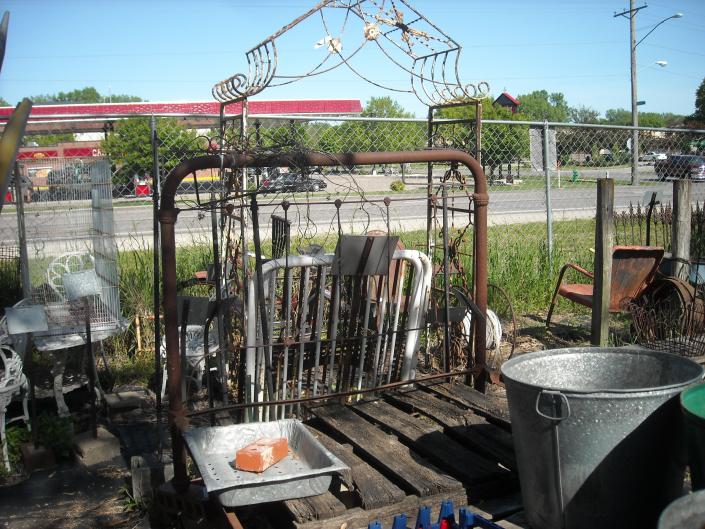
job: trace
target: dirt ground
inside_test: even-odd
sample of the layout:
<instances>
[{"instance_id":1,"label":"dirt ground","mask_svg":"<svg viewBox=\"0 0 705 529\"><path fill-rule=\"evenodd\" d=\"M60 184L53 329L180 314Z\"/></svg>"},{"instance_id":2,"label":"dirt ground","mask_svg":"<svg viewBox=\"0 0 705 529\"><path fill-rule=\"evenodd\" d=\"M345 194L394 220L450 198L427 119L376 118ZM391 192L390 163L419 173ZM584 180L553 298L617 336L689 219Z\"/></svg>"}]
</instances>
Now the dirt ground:
<instances>
[{"instance_id":1,"label":"dirt ground","mask_svg":"<svg viewBox=\"0 0 705 529\"><path fill-rule=\"evenodd\" d=\"M106 468L92 473L75 462L65 462L53 469L36 472L28 479L16 485L0 489L0 529L79 529L98 528L135 529L141 526L143 516L138 510L129 508L128 498L123 491L129 475L127 468Z\"/></svg>"}]
</instances>

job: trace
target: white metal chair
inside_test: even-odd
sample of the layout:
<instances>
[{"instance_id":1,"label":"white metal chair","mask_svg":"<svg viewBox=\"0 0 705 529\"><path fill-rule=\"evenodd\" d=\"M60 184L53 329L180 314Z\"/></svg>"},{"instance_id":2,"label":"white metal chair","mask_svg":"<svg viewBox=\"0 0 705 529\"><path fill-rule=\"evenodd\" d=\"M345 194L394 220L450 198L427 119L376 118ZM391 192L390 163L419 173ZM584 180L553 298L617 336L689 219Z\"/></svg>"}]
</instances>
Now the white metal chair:
<instances>
[{"instance_id":1,"label":"white metal chair","mask_svg":"<svg viewBox=\"0 0 705 529\"><path fill-rule=\"evenodd\" d=\"M178 327L179 337L181 337L181 323L185 322L186 326L185 333L185 361L189 377L194 381L197 391L201 389L203 376L206 370L208 361L207 357L216 355L219 351L218 328L215 320L210 324L208 336L208 350L207 355L204 349L205 343L205 330L214 309L214 300L206 298L189 296L179 296L177 300L180 326ZM163 400L166 392L167 378L167 370L163 368L161 395ZM164 365L166 362L166 339L162 337L160 352Z\"/></svg>"},{"instance_id":2,"label":"white metal chair","mask_svg":"<svg viewBox=\"0 0 705 529\"><path fill-rule=\"evenodd\" d=\"M67 252L56 257L48 264L46 275L47 282L60 301L66 299L66 293L62 278L67 274L93 269L95 264L93 256L86 252Z\"/></svg>"},{"instance_id":3,"label":"white metal chair","mask_svg":"<svg viewBox=\"0 0 705 529\"><path fill-rule=\"evenodd\" d=\"M257 288L255 276L248 282L246 344L246 364L247 390L255 401L265 401L265 365L270 362L274 372L274 397L282 399L301 396L305 384L310 395L337 391L340 374L341 347L353 347L354 376L347 379L350 385L358 388L375 386L393 379L406 380L414 378L421 331L424 327L430 289L432 267L427 255L415 250L395 250L391 260L406 262L397 269L405 277L368 276L366 295L361 298L359 316L356 323L360 334L356 337L341 335L345 325L350 325L351 300L347 299L341 284L344 276L333 276L334 254L288 256L268 261L262 265L262 273L269 334L268 340L263 340L260 310L257 305ZM408 288L392 288L395 282Z\"/></svg>"},{"instance_id":4,"label":"white metal chair","mask_svg":"<svg viewBox=\"0 0 705 529\"><path fill-rule=\"evenodd\" d=\"M4 462L6 469L11 472L5 429L6 426L6 415L7 408L15 396L22 396L23 414L8 421L8 423L23 419L29 430L31 428L29 417L27 400L28 398L29 388L27 379L23 372L23 365L22 360L15 350L5 343L0 343L0 363L2 363L2 372L0 372L0 430Z\"/></svg>"},{"instance_id":5,"label":"white metal chair","mask_svg":"<svg viewBox=\"0 0 705 529\"><path fill-rule=\"evenodd\" d=\"M96 298L100 298L100 288L95 268L95 259L90 253L82 251L64 253L57 256L47 265L46 278L47 285L51 288L56 302L65 302L72 297L64 283L72 276L76 277L80 276L79 284L87 281L92 283L88 288ZM53 390L59 416L69 416L70 412L64 398L63 379L67 361L66 349L86 344L86 336L84 332L69 332L60 334L35 337L35 345L38 350L49 352L52 356L52 364L51 373L53 380ZM106 333L94 332L92 336L92 342L102 343ZM97 400L102 400L102 393L98 384L95 389ZM57 312L64 313L67 309L59 307ZM95 365L89 365L89 369L95 370ZM90 273L88 277L84 273ZM78 326L82 330L83 325Z\"/></svg>"}]
</instances>

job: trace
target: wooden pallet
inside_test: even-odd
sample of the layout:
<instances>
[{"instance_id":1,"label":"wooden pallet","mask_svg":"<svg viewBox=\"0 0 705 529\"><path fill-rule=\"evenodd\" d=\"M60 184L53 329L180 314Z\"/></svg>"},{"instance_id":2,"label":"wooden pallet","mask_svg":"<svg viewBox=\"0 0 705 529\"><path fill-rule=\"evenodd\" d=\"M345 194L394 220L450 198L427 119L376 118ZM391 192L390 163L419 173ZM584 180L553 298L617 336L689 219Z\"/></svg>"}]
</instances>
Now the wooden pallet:
<instances>
[{"instance_id":1,"label":"wooden pallet","mask_svg":"<svg viewBox=\"0 0 705 529\"><path fill-rule=\"evenodd\" d=\"M385 394L380 397L346 405L330 404L310 408L313 419L307 422L309 429L320 442L351 468L349 473L334 481L328 492L318 496L282 502L276 506L260 507L280 517L270 522L270 526L303 529L365 529L368 523L377 520L389 528L395 515L406 512L410 525L415 520L418 508L425 505L430 506L435 518L442 501L449 499L458 507L468 505L473 512L492 520L508 529L524 527L514 455L506 407L501 400L483 395L462 384L441 383Z\"/></svg>"}]
</instances>

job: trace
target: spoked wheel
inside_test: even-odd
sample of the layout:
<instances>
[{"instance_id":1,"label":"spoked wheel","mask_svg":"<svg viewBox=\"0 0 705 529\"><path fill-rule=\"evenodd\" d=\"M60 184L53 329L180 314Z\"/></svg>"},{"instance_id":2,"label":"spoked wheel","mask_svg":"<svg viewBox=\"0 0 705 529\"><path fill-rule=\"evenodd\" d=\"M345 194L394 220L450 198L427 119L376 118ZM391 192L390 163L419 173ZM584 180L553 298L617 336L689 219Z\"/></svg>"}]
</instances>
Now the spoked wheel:
<instances>
[{"instance_id":1,"label":"spoked wheel","mask_svg":"<svg viewBox=\"0 0 705 529\"><path fill-rule=\"evenodd\" d=\"M513 356L516 344L516 322L512 303L506 291L497 285L488 284L488 305L486 327L486 364L489 369L496 370L507 360ZM463 340L463 344L466 348L472 339L472 319L478 308L466 293L462 289L454 288L453 293L466 309L460 325L460 336Z\"/></svg>"},{"instance_id":2,"label":"spoked wheel","mask_svg":"<svg viewBox=\"0 0 705 529\"><path fill-rule=\"evenodd\" d=\"M488 338L486 362L489 369L499 369L503 363L512 357L516 348L517 326L513 306L507 292L502 288L493 284L488 284L488 303L487 334Z\"/></svg>"}]
</instances>

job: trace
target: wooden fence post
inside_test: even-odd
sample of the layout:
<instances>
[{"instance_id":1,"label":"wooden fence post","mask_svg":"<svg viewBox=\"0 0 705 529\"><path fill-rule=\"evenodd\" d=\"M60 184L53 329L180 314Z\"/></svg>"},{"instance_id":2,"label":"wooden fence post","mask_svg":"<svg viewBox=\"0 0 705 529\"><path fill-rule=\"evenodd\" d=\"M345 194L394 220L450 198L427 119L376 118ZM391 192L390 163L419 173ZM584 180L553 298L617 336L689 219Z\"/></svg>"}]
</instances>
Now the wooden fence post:
<instances>
[{"instance_id":1,"label":"wooden fence post","mask_svg":"<svg viewBox=\"0 0 705 529\"><path fill-rule=\"evenodd\" d=\"M609 307L611 290L612 256L614 240L614 179L598 179L597 184L597 197L594 274L591 338L592 345L603 347L608 346L609 324Z\"/></svg>"},{"instance_id":2,"label":"wooden fence post","mask_svg":"<svg viewBox=\"0 0 705 529\"><path fill-rule=\"evenodd\" d=\"M671 249L673 261L672 271L672 275L676 277L685 277L689 272L690 247L691 233L691 207L690 203L691 187L691 180L677 180L673 182L673 211L672 234L672 245Z\"/></svg>"}]
</instances>

